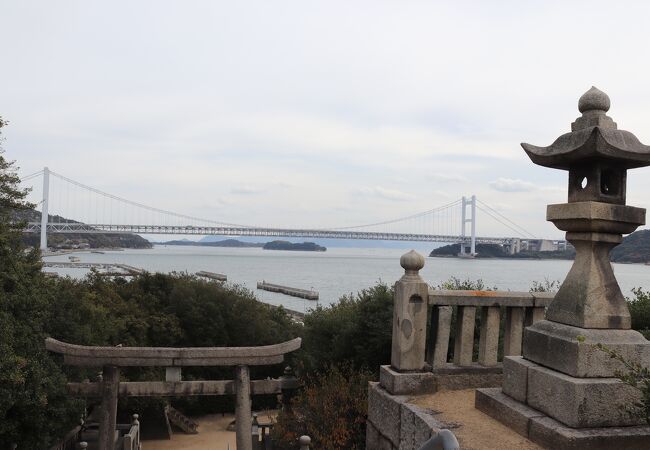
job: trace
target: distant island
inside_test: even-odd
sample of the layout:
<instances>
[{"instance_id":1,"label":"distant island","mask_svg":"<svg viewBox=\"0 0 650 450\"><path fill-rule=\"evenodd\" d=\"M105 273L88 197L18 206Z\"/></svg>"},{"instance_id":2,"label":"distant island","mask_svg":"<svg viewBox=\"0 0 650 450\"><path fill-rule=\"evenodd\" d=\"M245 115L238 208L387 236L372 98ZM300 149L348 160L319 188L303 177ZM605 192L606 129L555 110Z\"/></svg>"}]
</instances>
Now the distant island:
<instances>
[{"instance_id":1,"label":"distant island","mask_svg":"<svg viewBox=\"0 0 650 450\"><path fill-rule=\"evenodd\" d=\"M264 244L263 249L266 250L278 250L301 251L315 251L322 252L327 251L325 247L318 245L312 242L297 243L293 243L286 241L281 240L277 240Z\"/></svg>"},{"instance_id":2,"label":"distant island","mask_svg":"<svg viewBox=\"0 0 650 450\"><path fill-rule=\"evenodd\" d=\"M613 249L610 255L611 261L625 263L650 263L650 230L640 230L624 237L622 243Z\"/></svg>"},{"instance_id":3,"label":"distant island","mask_svg":"<svg viewBox=\"0 0 650 450\"><path fill-rule=\"evenodd\" d=\"M626 263L650 263L650 230L641 230L624 237L622 243L613 249L610 255L611 262ZM496 244L476 244L477 258L531 259L560 259L571 260L575 258L575 250L572 246L566 250L558 251L522 251L513 255L505 252L501 246ZM460 244L452 244L434 249L429 255L431 257L458 257L460 250Z\"/></svg>"},{"instance_id":4,"label":"distant island","mask_svg":"<svg viewBox=\"0 0 650 450\"><path fill-rule=\"evenodd\" d=\"M156 243L160 245L173 245L196 246L219 247L244 248L253 247L262 248L266 250L279 250L302 251L327 251L326 247L318 245L312 242L294 243L287 241L280 240L264 243L257 243L245 242L234 239L228 239L217 241L193 241L182 239Z\"/></svg>"},{"instance_id":5,"label":"distant island","mask_svg":"<svg viewBox=\"0 0 650 450\"><path fill-rule=\"evenodd\" d=\"M48 247L55 250L82 249L101 249L118 248L145 249L152 248L152 244L147 240L136 234L130 233L98 233L94 234L86 233L48 233ZM14 211L13 216L14 220L26 222L40 222L41 218L41 213L36 210L30 209L28 210ZM40 245L40 233L23 233L23 243L28 246L37 247ZM80 223L57 215L52 215L49 220L53 223Z\"/></svg>"},{"instance_id":6,"label":"distant island","mask_svg":"<svg viewBox=\"0 0 650 450\"><path fill-rule=\"evenodd\" d=\"M182 240L175 240L163 242L155 243L161 245L172 245L195 246L222 247L240 248L253 247L262 247L266 244L262 243L255 243L245 242L234 239L228 239L217 241L193 241L184 239Z\"/></svg>"},{"instance_id":7,"label":"distant island","mask_svg":"<svg viewBox=\"0 0 650 450\"><path fill-rule=\"evenodd\" d=\"M575 256L575 249L571 248L564 251L548 251L544 252L534 251L524 251L514 254L508 254L499 244L476 244L476 258L497 258L520 259L573 259ZM460 244L452 244L434 249L429 255L431 257L457 257L460 252Z\"/></svg>"}]
</instances>

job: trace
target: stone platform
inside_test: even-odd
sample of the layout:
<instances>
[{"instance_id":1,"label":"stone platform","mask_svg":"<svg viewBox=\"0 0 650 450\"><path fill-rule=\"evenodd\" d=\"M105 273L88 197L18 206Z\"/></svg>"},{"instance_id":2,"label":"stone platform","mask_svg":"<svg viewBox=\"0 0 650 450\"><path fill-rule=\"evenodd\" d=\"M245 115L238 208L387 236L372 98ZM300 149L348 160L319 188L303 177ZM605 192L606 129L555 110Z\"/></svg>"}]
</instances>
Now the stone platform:
<instances>
[{"instance_id":1,"label":"stone platform","mask_svg":"<svg viewBox=\"0 0 650 450\"><path fill-rule=\"evenodd\" d=\"M617 378L576 378L534 363L521 357L505 357L504 362L504 378L502 389L505 394L516 400L540 411L568 426L576 428L597 427L628 426L645 424L645 420L632 414L625 408L641 400L640 391L622 382Z\"/></svg>"},{"instance_id":2,"label":"stone platform","mask_svg":"<svg viewBox=\"0 0 650 450\"><path fill-rule=\"evenodd\" d=\"M401 373L395 370L389 365L380 366L380 384L389 393L395 395L412 395L431 394L443 390L458 390L482 387L496 387L502 384L502 364L498 364L493 367L485 367L474 363L468 366L460 367L453 364L446 364L442 367L430 371Z\"/></svg>"},{"instance_id":3,"label":"stone platform","mask_svg":"<svg viewBox=\"0 0 650 450\"><path fill-rule=\"evenodd\" d=\"M605 427L589 428L571 428L549 417L542 412L522 403L503 393L501 388L484 388L476 390L475 407L532 441L548 449L577 450L609 450L613 449L622 450L647 450L650 446L650 426Z\"/></svg>"},{"instance_id":4,"label":"stone platform","mask_svg":"<svg viewBox=\"0 0 650 450\"><path fill-rule=\"evenodd\" d=\"M586 329L547 320L542 320L526 328L524 332L523 354L525 358L540 365L574 377L615 377L616 371L626 369L622 363L597 347L598 343L616 352L629 361L636 361L645 366L650 365L650 344L639 332L632 330L606 329Z\"/></svg>"}]
</instances>

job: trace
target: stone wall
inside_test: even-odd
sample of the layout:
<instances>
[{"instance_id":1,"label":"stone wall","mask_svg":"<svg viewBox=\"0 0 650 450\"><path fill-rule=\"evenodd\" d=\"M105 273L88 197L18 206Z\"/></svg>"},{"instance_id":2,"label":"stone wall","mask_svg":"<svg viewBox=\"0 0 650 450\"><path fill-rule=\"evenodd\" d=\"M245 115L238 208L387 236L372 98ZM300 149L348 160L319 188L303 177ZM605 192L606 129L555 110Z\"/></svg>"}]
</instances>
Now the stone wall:
<instances>
[{"instance_id":1,"label":"stone wall","mask_svg":"<svg viewBox=\"0 0 650 450\"><path fill-rule=\"evenodd\" d=\"M392 395L382 388L379 383L373 382L369 384L367 433L366 438L366 449L371 450L416 450L429 439L440 431L443 427L433 416L431 412L417 406L410 404L408 396Z\"/></svg>"}]
</instances>

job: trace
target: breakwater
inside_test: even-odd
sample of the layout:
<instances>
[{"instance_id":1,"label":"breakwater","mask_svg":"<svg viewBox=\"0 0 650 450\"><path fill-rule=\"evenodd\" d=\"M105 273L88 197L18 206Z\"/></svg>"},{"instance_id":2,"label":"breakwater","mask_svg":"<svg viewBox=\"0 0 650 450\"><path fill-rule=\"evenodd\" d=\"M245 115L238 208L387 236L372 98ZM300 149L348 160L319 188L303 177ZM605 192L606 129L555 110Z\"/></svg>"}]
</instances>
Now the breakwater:
<instances>
[{"instance_id":1,"label":"breakwater","mask_svg":"<svg viewBox=\"0 0 650 450\"><path fill-rule=\"evenodd\" d=\"M257 288L271 292L281 293L287 295L306 299L311 300L318 300L319 296L319 293L315 291L307 290L285 286L269 283L263 281L261 282L257 282Z\"/></svg>"},{"instance_id":2,"label":"breakwater","mask_svg":"<svg viewBox=\"0 0 650 450\"><path fill-rule=\"evenodd\" d=\"M227 276L224 274L217 273L206 271L199 271L195 273L195 275L213 280L220 281L227 281Z\"/></svg>"}]
</instances>

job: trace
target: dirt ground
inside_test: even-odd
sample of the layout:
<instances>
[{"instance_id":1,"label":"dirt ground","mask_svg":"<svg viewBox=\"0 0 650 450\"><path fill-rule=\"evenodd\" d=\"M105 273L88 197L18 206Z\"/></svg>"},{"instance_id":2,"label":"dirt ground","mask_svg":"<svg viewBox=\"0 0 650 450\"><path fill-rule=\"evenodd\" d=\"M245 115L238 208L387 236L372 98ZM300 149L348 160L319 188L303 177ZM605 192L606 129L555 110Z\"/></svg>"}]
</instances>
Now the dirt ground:
<instances>
[{"instance_id":1,"label":"dirt ground","mask_svg":"<svg viewBox=\"0 0 650 450\"><path fill-rule=\"evenodd\" d=\"M451 429L459 440L460 446L463 450L543 450L542 448L503 425L487 415L474 408L474 389L455 391L443 391L427 396L416 397L411 403L421 407L441 412L435 416L437 420L458 425L458 427Z\"/></svg>"},{"instance_id":2,"label":"dirt ground","mask_svg":"<svg viewBox=\"0 0 650 450\"><path fill-rule=\"evenodd\" d=\"M198 434L194 434L174 433L171 440L147 440L142 443L143 450L236 450L235 431L227 431L228 426L234 418L233 414L223 416L219 414L196 418L192 418L199 423ZM258 416L260 421L267 422L271 419L264 414L259 412Z\"/></svg>"}]
</instances>

